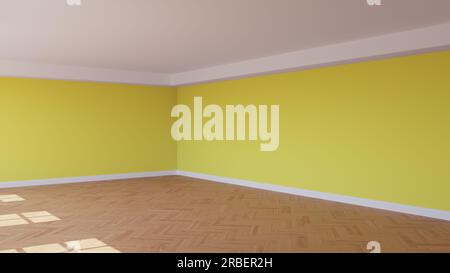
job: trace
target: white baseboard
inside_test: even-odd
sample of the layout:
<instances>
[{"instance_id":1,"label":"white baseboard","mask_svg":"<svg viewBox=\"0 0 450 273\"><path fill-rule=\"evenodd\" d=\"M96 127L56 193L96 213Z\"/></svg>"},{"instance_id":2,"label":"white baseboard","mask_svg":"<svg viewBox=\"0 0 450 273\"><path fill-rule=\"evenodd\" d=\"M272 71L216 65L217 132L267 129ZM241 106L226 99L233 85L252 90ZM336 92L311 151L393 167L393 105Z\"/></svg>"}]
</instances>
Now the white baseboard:
<instances>
[{"instance_id":1,"label":"white baseboard","mask_svg":"<svg viewBox=\"0 0 450 273\"><path fill-rule=\"evenodd\" d=\"M156 177L163 176L176 175L177 171L174 170L172 171L143 172L136 173L116 174L107 175L85 176L80 177L58 178L45 179L31 180L18 181L10 182L0 182L0 188L9 188L26 187L35 186L52 185L59 184L80 183L89 182L104 181L115 180L128 179L139 178Z\"/></svg>"},{"instance_id":2,"label":"white baseboard","mask_svg":"<svg viewBox=\"0 0 450 273\"><path fill-rule=\"evenodd\" d=\"M172 171L145 172L135 173L104 175L88 176L78 177L31 180L8 182L0 182L0 188L11 188L37 186L61 184L78 183L104 181L127 179L153 177L177 175L217 182L236 185L253 188L266 190L313 198L342 203L367 207L426 217L450 221L450 211L439 210L420 207L367 199L336 194L327 193L284 186L270 184L251 181L191 172L170 170Z\"/></svg>"},{"instance_id":3,"label":"white baseboard","mask_svg":"<svg viewBox=\"0 0 450 273\"><path fill-rule=\"evenodd\" d=\"M177 171L178 175L211 181L242 186L247 187L266 190L313 198L342 203L367 207L420 216L450 221L450 212L448 211L425 208L382 201L373 200L336 194L327 193L290 187L257 182L211 175L182 171Z\"/></svg>"}]
</instances>

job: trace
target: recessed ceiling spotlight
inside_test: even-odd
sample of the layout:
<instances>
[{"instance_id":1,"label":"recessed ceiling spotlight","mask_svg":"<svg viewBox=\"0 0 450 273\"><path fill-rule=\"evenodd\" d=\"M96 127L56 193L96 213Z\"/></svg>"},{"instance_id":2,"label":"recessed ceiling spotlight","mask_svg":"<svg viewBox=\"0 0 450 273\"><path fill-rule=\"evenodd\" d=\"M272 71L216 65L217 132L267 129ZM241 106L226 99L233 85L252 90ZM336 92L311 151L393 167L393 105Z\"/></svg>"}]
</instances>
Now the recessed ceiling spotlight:
<instances>
[{"instance_id":1,"label":"recessed ceiling spotlight","mask_svg":"<svg viewBox=\"0 0 450 273\"><path fill-rule=\"evenodd\" d=\"M66 0L67 5L72 6L81 6L81 0Z\"/></svg>"}]
</instances>

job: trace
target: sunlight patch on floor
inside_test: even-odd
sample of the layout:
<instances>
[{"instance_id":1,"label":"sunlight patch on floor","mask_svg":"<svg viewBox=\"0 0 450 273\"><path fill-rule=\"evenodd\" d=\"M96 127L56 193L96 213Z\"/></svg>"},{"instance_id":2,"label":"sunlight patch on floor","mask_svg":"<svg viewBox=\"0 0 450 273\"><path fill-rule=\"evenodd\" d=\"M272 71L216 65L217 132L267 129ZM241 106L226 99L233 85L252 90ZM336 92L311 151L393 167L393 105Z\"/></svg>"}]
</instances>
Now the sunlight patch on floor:
<instances>
[{"instance_id":1,"label":"sunlight patch on floor","mask_svg":"<svg viewBox=\"0 0 450 273\"><path fill-rule=\"evenodd\" d=\"M20 253L15 249L8 249L6 250L0 250L0 253Z\"/></svg>"},{"instance_id":2,"label":"sunlight patch on floor","mask_svg":"<svg viewBox=\"0 0 450 273\"><path fill-rule=\"evenodd\" d=\"M37 212L32 212L22 213L23 216L29 220L34 223L38 223L47 222L57 221L61 220L61 219L57 217L46 211L35 211Z\"/></svg>"},{"instance_id":3,"label":"sunlight patch on floor","mask_svg":"<svg viewBox=\"0 0 450 273\"><path fill-rule=\"evenodd\" d=\"M12 214L0 215L0 227L4 227L21 225L28 224L31 222L34 223L38 223L58 221L61 220L61 219L46 211L39 211L35 212L31 212L21 213L21 215L17 214Z\"/></svg>"},{"instance_id":4,"label":"sunlight patch on floor","mask_svg":"<svg viewBox=\"0 0 450 273\"><path fill-rule=\"evenodd\" d=\"M0 250L0 253L121 253L116 249L109 246L103 242L95 238L89 238L91 239L86 239L66 242L62 244L56 243L52 244L48 244L26 247L22 249L14 249Z\"/></svg>"},{"instance_id":5,"label":"sunlight patch on floor","mask_svg":"<svg viewBox=\"0 0 450 273\"><path fill-rule=\"evenodd\" d=\"M29 247L23 248L23 251L26 253L61 253L69 251L64 247L59 244L46 244L44 245L33 246Z\"/></svg>"},{"instance_id":6,"label":"sunlight patch on floor","mask_svg":"<svg viewBox=\"0 0 450 273\"><path fill-rule=\"evenodd\" d=\"M17 214L8 214L6 215L0 215L0 227L4 227L22 225L27 224L29 223Z\"/></svg>"},{"instance_id":7,"label":"sunlight patch on floor","mask_svg":"<svg viewBox=\"0 0 450 273\"><path fill-rule=\"evenodd\" d=\"M15 194L10 194L12 195L0 195L0 202L4 202L5 203L10 202L14 202L23 201L25 200L21 197Z\"/></svg>"}]
</instances>

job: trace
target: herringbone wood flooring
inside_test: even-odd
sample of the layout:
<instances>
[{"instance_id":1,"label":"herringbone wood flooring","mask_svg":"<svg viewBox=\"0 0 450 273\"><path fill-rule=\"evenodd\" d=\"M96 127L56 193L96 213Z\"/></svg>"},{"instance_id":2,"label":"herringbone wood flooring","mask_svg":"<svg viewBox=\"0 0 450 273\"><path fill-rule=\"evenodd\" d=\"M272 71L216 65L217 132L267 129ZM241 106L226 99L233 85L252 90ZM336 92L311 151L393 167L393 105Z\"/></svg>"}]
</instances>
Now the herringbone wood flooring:
<instances>
[{"instance_id":1,"label":"herringbone wood flooring","mask_svg":"<svg viewBox=\"0 0 450 273\"><path fill-rule=\"evenodd\" d=\"M0 203L0 215L36 211L47 211L58 217L60 221L5 227L0 227L0 249L17 249L37 245L70 241L82 238L97 238L122 252L368 252L365 247L369 241L380 241L383 252L450 252L450 222L319 200L176 176L91 183L84 183L0 190L0 194L16 194L26 200L19 202Z\"/></svg>"}]
</instances>

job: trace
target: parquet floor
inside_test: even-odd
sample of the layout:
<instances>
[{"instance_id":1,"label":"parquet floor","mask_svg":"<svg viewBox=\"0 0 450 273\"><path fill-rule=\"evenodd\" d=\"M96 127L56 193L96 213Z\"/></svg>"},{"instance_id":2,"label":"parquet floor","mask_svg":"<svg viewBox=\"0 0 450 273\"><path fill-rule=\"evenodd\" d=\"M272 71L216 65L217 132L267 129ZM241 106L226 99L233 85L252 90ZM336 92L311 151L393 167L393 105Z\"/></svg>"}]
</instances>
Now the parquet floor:
<instances>
[{"instance_id":1,"label":"parquet floor","mask_svg":"<svg viewBox=\"0 0 450 273\"><path fill-rule=\"evenodd\" d=\"M177 176L103 182L71 184L0 190L0 195L17 195L26 200L14 202L0 202L0 215L15 214L37 211L46 211L62 220L11 226L0 226L0 249L19 249L39 245L61 243L82 238L96 238L121 252L368 252L365 247L369 241L380 241L383 252L450 252L450 222L319 200Z\"/></svg>"}]
</instances>

